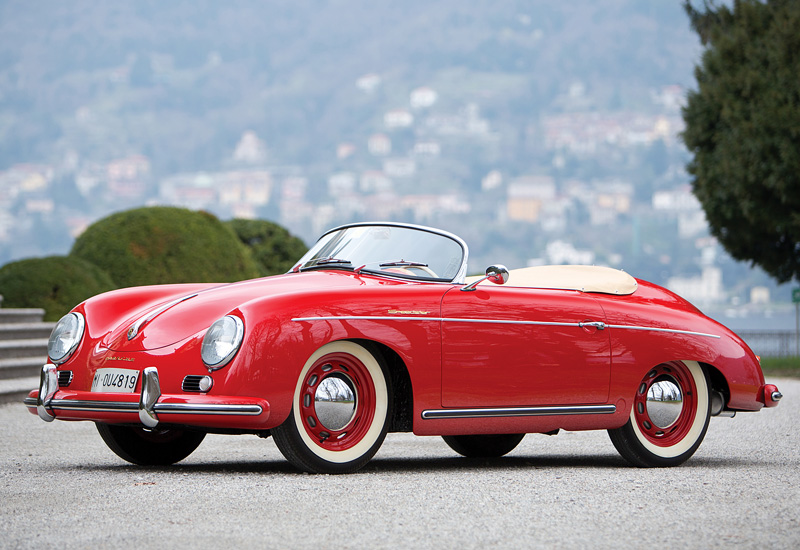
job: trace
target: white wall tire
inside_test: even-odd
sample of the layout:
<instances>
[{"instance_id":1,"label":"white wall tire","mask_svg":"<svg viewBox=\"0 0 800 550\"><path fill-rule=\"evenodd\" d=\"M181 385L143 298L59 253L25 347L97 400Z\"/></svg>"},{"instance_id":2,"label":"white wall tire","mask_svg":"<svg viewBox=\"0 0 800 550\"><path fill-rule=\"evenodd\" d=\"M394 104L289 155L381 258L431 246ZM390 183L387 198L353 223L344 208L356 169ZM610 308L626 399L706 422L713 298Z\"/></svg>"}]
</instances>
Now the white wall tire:
<instances>
[{"instance_id":1,"label":"white wall tire","mask_svg":"<svg viewBox=\"0 0 800 550\"><path fill-rule=\"evenodd\" d=\"M290 417L281 425L271 431L279 450L290 462L301 470L316 473L348 473L360 468L370 460L383 442L388 427L392 398L390 377L381 357L360 344L349 341L337 341L322 346L306 362L300 373L294 392ZM332 395L322 390L326 388L342 388L341 395ZM331 407L338 412L329 413Z\"/></svg>"},{"instance_id":2,"label":"white wall tire","mask_svg":"<svg viewBox=\"0 0 800 550\"><path fill-rule=\"evenodd\" d=\"M649 371L638 386L628 422L620 428L608 431L612 442L623 457L635 466L644 467L676 466L688 460L695 452L701 443L707 430L710 416L709 386L707 376L702 367L696 361L677 361L662 364Z\"/></svg>"}]
</instances>

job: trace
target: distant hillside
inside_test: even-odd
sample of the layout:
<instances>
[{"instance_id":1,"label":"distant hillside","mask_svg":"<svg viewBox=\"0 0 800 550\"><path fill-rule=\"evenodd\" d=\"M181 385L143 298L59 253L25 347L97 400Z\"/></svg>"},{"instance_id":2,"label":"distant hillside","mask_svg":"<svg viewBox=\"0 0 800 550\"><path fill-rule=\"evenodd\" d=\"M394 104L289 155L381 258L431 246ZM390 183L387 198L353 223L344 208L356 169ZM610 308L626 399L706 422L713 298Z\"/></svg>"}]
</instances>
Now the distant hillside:
<instances>
[{"instance_id":1,"label":"distant hillside","mask_svg":"<svg viewBox=\"0 0 800 550\"><path fill-rule=\"evenodd\" d=\"M577 80L590 91L597 110L636 106L651 88L671 84L691 85L691 70L700 49L678 1L641 2L637 0L500 2L447 0L274 2L216 1L125 2L12 0L0 3L0 170L19 162L61 162L67 153L76 153L81 160L104 161L133 153L149 156L156 174L218 167L230 156L243 131L254 130L265 143L272 162L311 165L332 158L337 142L372 132L379 126L376 113L407 105L409 91L424 84L440 91L441 108L455 110L468 101L479 103L495 128L525 132L525 121L562 108L558 101ZM355 86L358 78L371 73L381 76L381 85L372 94L363 93Z\"/></svg>"}]
</instances>

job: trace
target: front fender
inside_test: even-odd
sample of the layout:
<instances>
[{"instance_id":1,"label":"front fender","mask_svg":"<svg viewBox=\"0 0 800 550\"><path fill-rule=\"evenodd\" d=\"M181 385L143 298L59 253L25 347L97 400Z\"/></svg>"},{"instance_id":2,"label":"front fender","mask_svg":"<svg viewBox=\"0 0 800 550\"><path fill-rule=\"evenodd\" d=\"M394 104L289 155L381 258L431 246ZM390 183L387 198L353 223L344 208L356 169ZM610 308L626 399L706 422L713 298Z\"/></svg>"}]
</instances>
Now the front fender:
<instances>
[{"instance_id":1,"label":"front fender","mask_svg":"<svg viewBox=\"0 0 800 550\"><path fill-rule=\"evenodd\" d=\"M450 286L414 285L394 285L389 288L362 288L357 293L336 289L267 297L249 302L238 309L245 322L246 339L230 371L226 384L253 382L255 386L268 393L274 419L286 419L291 409L291 401L298 376L307 359L323 345L339 340L366 340L381 344L396 352L407 368L414 391L414 407L439 407L441 403L441 334L440 309L441 297Z\"/></svg>"}]
</instances>

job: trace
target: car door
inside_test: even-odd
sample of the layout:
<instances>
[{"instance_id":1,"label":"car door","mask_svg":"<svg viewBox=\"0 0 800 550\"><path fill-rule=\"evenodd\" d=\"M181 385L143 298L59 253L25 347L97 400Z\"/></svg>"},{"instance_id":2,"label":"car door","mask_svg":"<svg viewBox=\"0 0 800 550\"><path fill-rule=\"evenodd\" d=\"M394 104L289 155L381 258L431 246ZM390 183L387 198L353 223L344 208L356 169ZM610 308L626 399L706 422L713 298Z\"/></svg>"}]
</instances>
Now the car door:
<instances>
[{"instance_id":1,"label":"car door","mask_svg":"<svg viewBox=\"0 0 800 550\"><path fill-rule=\"evenodd\" d=\"M605 403L608 399L610 372L610 342L602 308L590 294L574 291L509 287L485 284L472 291L462 291L457 287L445 294L442 304L442 336L443 342L442 401L443 407L500 407Z\"/></svg>"}]
</instances>

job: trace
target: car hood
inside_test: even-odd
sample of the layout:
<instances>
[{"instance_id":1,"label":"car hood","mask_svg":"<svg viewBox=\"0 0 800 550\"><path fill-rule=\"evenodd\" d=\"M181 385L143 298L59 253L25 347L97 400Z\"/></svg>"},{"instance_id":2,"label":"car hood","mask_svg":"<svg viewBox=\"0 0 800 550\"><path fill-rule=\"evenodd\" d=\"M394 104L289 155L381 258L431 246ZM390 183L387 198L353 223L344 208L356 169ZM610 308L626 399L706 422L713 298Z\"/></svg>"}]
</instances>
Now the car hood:
<instances>
[{"instance_id":1,"label":"car hood","mask_svg":"<svg viewBox=\"0 0 800 550\"><path fill-rule=\"evenodd\" d=\"M153 350L169 346L205 331L213 322L244 304L254 300L318 289L328 289L369 284L365 277L358 277L346 272L321 271L316 272L289 274L215 286L198 290L194 286L186 292L178 291L154 304L151 300L147 306L124 320L103 338L102 346L114 351L127 352ZM146 292L148 287L143 287L142 292ZM105 307L114 307L108 303Z\"/></svg>"}]
</instances>

